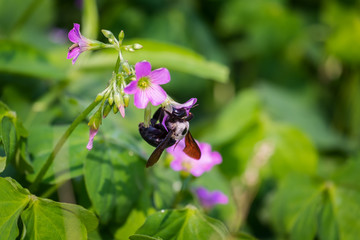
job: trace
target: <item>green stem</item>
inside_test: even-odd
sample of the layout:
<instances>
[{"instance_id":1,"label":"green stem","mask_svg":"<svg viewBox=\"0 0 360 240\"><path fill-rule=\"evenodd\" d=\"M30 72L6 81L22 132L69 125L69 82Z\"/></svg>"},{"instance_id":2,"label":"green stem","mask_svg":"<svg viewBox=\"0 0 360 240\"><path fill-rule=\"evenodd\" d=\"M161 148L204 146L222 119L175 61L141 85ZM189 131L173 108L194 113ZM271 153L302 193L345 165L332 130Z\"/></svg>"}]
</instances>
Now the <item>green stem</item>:
<instances>
[{"instance_id":1,"label":"green stem","mask_svg":"<svg viewBox=\"0 0 360 240\"><path fill-rule=\"evenodd\" d=\"M89 105L73 122L65 132L59 140L56 145L39 172L36 177L34 181L30 187L30 191L33 192L38 188L38 186L47 172L49 168L53 162L56 156L61 149L64 144L75 129L87 116L99 103L99 101L95 101Z\"/></svg>"},{"instance_id":2,"label":"green stem","mask_svg":"<svg viewBox=\"0 0 360 240\"><path fill-rule=\"evenodd\" d=\"M114 70L114 71L117 75L119 72L120 64L121 60L119 56L118 56L116 64Z\"/></svg>"},{"instance_id":3,"label":"green stem","mask_svg":"<svg viewBox=\"0 0 360 240\"><path fill-rule=\"evenodd\" d=\"M151 106L152 105L148 104L145 109L144 114L144 125L146 128L150 126L151 114Z\"/></svg>"}]
</instances>

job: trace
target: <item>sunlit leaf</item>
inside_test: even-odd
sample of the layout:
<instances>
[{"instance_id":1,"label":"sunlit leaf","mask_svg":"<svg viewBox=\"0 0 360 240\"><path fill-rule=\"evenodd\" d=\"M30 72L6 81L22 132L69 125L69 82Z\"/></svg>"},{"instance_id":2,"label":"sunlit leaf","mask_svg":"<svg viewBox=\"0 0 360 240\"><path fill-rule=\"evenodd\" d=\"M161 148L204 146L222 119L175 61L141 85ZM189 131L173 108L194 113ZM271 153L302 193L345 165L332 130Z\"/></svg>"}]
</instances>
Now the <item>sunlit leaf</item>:
<instances>
[{"instance_id":1,"label":"sunlit leaf","mask_svg":"<svg viewBox=\"0 0 360 240\"><path fill-rule=\"evenodd\" d=\"M82 170L84 161L88 152L86 148L88 140L88 126L85 124L80 124L74 131L56 157L52 165L44 178L44 182L54 183L63 181L83 174ZM27 176L30 181L32 181L37 173L38 173L53 149L58 139L66 130L66 126L59 126L55 127L47 126L38 126L34 125L29 131L29 152L33 155L34 161L34 173Z\"/></svg>"},{"instance_id":2,"label":"sunlit leaf","mask_svg":"<svg viewBox=\"0 0 360 240\"><path fill-rule=\"evenodd\" d=\"M360 165L358 162L350 162L340 170L335 176L324 181L312 179L308 176L298 176L294 175L284 179L274 199L271 207L273 223L275 224L277 230L283 235L290 234L291 239L313 240L316 235L321 240L343 239L352 240L357 239L360 233L360 222L359 218L360 210L358 203L360 200L360 193L352 186L358 186L360 181L358 173ZM345 173L349 176L345 182L336 177Z\"/></svg>"},{"instance_id":3,"label":"sunlit leaf","mask_svg":"<svg viewBox=\"0 0 360 240\"><path fill-rule=\"evenodd\" d=\"M213 124L206 134L204 138L209 142L213 144L223 144L232 140L242 131L246 130L250 126L255 123L259 115L261 105L260 98L257 92L250 89L243 91L239 94L228 104L226 106L219 116L214 125Z\"/></svg>"},{"instance_id":4,"label":"sunlit leaf","mask_svg":"<svg viewBox=\"0 0 360 240\"><path fill-rule=\"evenodd\" d=\"M17 142L16 130L14 125L10 118L7 117L3 117L1 121L1 135L2 141L4 145L4 148L8 162L13 160L15 157Z\"/></svg>"},{"instance_id":5,"label":"sunlit leaf","mask_svg":"<svg viewBox=\"0 0 360 240\"><path fill-rule=\"evenodd\" d=\"M33 47L32 46L7 40L0 40L0 72L26 75L40 78L45 79L49 78L54 79L60 79L64 77L65 73L63 70L59 69L52 64L44 53L44 52Z\"/></svg>"},{"instance_id":6,"label":"sunlit leaf","mask_svg":"<svg viewBox=\"0 0 360 240\"><path fill-rule=\"evenodd\" d=\"M84 174L87 191L94 208L103 223L108 222L112 216L119 222L123 222L130 213L132 208L138 199L140 192L145 181L145 171L144 161L139 158L134 152L127 150L115 145L102 143L103 144L95 144L92 150L90 151L84 164Z\"/></svg>"},{"instance_id":7,"label":"sunlit leaf","mask_svg":"<svg viewBox=\"0 0 360 240\"><path fill-rule=\"evenodd\" d=\"M280 177L286 176L290 172L295 172L311 174L315 174L317 167L317 163L318 159L317 152L315 148L309 139L306 135L296 128L287 125L277 124L269 127L267 137L274 145L275 150L270 160L270 164L272 172L275 176Z\"/></svg>"},{"instance_id":8,"label":"sunlit leaf","mask_svg":"<svg viewBox=\"0 0 360 240\"><path fill-rule=\"evenodd\" d=\"M0 210L1 208L0 215L0 234L2 239L15 240L19 233L18 226L18 220L21 213L27 205L30 199L30 193L23 189L18 183L13 180L9 178L0 178Z\"/></svg>"},{"instance_id":9,"label":"sunlit leaf","mask_svg":"<svg viewBox=\"0 0 360 240\"><path fill-rule=\"evenodd\" d=\"M36 240L47 239L87 239L87 232L95 229L97 225L97 220L95 215L84 209L80 206L62 203L58 203L53 201L34 197L29 207L25 209L21 216L26 234L24 238L25 240L30 239Z\"/></svg>"},{"instance_id":10,"label":"sunlit leaf","mask_svg":"<svg viewBox=\"0 0 360 240\"><path fill-rule=\"evenodd\" d=\"M154 214L149 216L144 224L136 233L136 234L130 237L131 240L146 239L163 239L170 240L201 239L218 240L227 239L229 233L224 224L217 220L206 216L201 213L194 207L188 207L181 210L163 210Z\"/></svg>"},{"instance_id":11,"label":"sunlit leaf","mask_svg":"<svg viewBox=\"0 0 360 240\"><path fill-rule=\"evenodd\" d=\"M127 41L126 44L138 43L142 45L143 49L130 53L124 53L124 58L128 59L131 64L141 61L146 60L150 62L154 68L164 67L169 69L194 75L200 77L217 81L222 82L228 81L229 75L229 69L225 66L215 62L208 61L201 56L190 50L185 48L165 43L163 43L142 39L137 39L135 40ZM117 56L115 51L111 51L107 52L100 52L95 54L85 63L81 67L82 70L92 70L102 68L107 68L112 69Z\"/></svg>"}]
</instances>

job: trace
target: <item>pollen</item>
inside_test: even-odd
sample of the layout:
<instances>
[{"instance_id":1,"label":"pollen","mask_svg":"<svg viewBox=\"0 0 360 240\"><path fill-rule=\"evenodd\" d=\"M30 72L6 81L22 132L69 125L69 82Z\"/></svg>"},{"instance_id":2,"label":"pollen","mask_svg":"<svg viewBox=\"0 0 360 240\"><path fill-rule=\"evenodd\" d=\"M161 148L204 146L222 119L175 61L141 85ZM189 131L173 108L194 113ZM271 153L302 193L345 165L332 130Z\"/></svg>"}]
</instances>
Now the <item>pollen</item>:
<instances>
[{"instance_id":1,"label":"pollen","mask_svg":"<svg viewBox=\"0 0 360 240\"><path fill-rule=\"evenodd\" d=\"M145 89L149 87L150 85L150 79L147 77L143 77L139 79L138 82L138 87L141 89Z\"/></svg>"}]
</instances>

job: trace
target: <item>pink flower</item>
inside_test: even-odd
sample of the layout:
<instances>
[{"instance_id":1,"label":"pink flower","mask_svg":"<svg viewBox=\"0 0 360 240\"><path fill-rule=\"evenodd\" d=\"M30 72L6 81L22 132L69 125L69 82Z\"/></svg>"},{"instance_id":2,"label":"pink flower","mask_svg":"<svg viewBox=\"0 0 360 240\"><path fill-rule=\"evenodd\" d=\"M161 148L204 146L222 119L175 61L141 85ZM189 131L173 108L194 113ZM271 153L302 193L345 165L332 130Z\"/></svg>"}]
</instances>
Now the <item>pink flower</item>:
<instances>
[{"instance_id":1,"label":"pink flower","mask_svg":"<svg viewBox=\"0 0 360 240\"><path fill-rule=\"evenodd\" d=\"M204 208L209 209L218 204L227 204L228 202L228 197L220 191L209 191L206 189L202 187L200 187L195 190L195 193L200 203Z\"/></svg>"},{"instance_id":2,"label":"pink flower","mask_svg":"<svg viewBox=\"0 0 360 240\"><path fill-rule=\"evenodd\" d=\"M80 54L85 51L89 49L90 49L90 45L91 41L80 34L80 25L76 23L74 23L74 28L68 33L68 37L70 41L74 43L69 49L67 59L69 59L73 58L72 63L73 64L74 64Z\"/></svg>"},{"instance_id":3,"label":"pink flower","mask_svg":"<svg viewBox=\"0 0 360 240\"><path fill-rule=\"evenodd\" d=\"M190 172L193 176L197 177L201 176L205 172L210 171L214 165L222 163L222 158L219 152L212 152L211 146L206 143L198 143L201 153L201 158L198 160L191 158L184 153L183 150L185 146L184 139L182 139L176 147L167 148L167 152L174 156L174 160L170 163L171 168L176 171L183 171Z\"/></svg>"},{"instance_id":4,"label":"pink flower","mask_svg":"<svg viewBox=\"0 0 360 240\"><path fill-rule=\"evenodd\" d=\"M160 104L164 102L167 97L166 92L159 86L162 84L167 84L170 80L170 73L166 68L162 68L151 71L151 64L145 60L141 62L137 62L135 66L136 80L131 82L124 90L126 94L134 94L134 105L138 108L142 109L146 107L149 101L155 106Z\"/></svg>"}]
</instances>

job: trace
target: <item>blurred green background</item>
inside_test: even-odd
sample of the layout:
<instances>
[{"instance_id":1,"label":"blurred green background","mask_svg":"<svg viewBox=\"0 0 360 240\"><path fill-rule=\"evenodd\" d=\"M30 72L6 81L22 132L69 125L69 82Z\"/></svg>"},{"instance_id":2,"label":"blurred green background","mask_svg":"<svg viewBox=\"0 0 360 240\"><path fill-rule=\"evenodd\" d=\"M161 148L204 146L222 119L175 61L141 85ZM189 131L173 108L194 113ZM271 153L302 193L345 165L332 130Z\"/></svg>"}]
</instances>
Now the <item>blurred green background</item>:
<instances>
[{"instance_id":1,"label":"blurred green background","mask_svg":"<svg viewBox=\"0 0 360 240\"><path fill-rule=\"evenodd\" d=\"M66 35L75 23L81 23L81 31L85 37L107 41L100 33L100 29L108 29L116 35L123 29L127 43L138 42L144 46L143 50L124 55L132 64L140 60L149 60L154 68L168 67L173 80L163 88L177 101L184 102L195 96L200 104L193 111L192 130L194 138L208 142L223 155L223 165L199 179L199 184L214 186L235 197L230 205L217 208L209 214L221 219L235 232L240 227L261 239L313 239L316 235L320 239L356 239L359 225L360 179L354 170L359 169L358 160L360 131L360 1L354 0L301 1L296 0L124 0L72 1L68 0L0 0L0 97L18 116L31 131L36 132L39 127L69 124L106 86L116 60L116 52L102 51L81 54L74 66L66 59L67 49L71 44ZM127 144L140 139L137 133L137 123L142 121L142 112L131 105L124 120L117 115L105 120L102 126L104 137L109 136ZM236 189L242 182L263 143L270 144L272 153L265 166L255 165L259 175L250 191L243 222L234 216L243 210L237 204ZM329 182L338 186L336 192L340 193L340 186L350 187L352 194L350 198L332 196ZM318 193L321 199L314 203L307 198ZM308 218L320 219L318 225L303 216L300 212L306 212ZM87 141L87 127L82 132L84 149ZM8 168L4 175L16 176L16 172ZM297 200L306 205L297 208L291 205ZM145 157L152 149L143 144ZM73 171L71 177L82 175L81 171ZM328 204L332 204L333 213L328 213ZM30 142L28 147L36 153ZM34 163L35 171L40 167Z\"/></svg>"}]
</instances>

